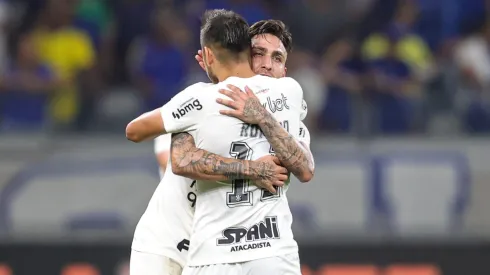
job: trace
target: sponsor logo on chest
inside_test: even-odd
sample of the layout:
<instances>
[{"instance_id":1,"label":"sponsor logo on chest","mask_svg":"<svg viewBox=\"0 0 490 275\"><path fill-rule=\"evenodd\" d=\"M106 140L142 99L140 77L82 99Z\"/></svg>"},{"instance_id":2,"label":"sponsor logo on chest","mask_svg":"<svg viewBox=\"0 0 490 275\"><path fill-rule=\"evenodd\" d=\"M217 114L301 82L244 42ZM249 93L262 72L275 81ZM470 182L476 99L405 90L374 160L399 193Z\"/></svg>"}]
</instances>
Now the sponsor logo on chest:
<instances>
[{"instance_id":1,"label":"sponsor logo on chest","mask_svg":"<svg viewBox=\"0 0 490 275\"><path fill-rule=\"evenodd\" d=\"M248 228L240 227L229 227L222 231L222 238L217 238L217 246L231 246L230 252L263 248L272 246L268 240L275 239L280 239L277 217L272 216L270 217L265 217L264 221L255 224Z\"/></svg>"}]
</instances>

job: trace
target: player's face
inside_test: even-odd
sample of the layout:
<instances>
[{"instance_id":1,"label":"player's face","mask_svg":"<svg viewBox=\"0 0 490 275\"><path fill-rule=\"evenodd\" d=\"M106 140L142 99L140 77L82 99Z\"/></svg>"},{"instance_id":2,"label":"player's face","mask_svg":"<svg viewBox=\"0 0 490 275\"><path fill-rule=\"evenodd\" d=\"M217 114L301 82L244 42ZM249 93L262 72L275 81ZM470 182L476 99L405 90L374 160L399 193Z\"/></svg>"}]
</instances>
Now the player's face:
<instances>
[{"instance_id":1,"label":"player's face","mask_svg":"<svg viewBox=\"0 0 490 275\"><path fill-rule=\"evenodd\" d=\"M206 72L209 79L215 84L219 82L219 81L215 73L214 72L212 64L215 63L216 63L215 60L214 55L211 49L207 47L205 47L202 49L203 55L203 60Z\"/></svg>"},{"instance_id":2,"label":"player's face","mask_svg":"<svg viewBox=\"0 0 490 275\"><path fill-rule=\"evenodd\" d=\"M283 44L278 37L270 34L260 34L262 35L257 35L252 38L252 55L253 69L255 73L271 77L278 78L285 77L287 69L285 65L287 57L287 53L285 48Z\"/></svg>"}]
</instances>

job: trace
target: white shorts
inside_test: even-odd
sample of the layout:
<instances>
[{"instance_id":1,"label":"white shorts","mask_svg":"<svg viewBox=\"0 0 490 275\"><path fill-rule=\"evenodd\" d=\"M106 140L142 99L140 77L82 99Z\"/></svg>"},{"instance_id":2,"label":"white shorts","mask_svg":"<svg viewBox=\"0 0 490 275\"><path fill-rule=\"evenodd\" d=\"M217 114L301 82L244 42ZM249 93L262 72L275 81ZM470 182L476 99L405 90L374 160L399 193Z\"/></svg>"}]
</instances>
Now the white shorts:
<instances>
[{"instance_id":1,"label":"white shorts","mask_svg":"<svg viewBox=\"0 0 490 275\"><path fill-rule=\"evenodd\" d=\"M130 260L130 275L182 275L182 267L175 261L167 257L155 254L148 253L132 250Z\"/></svg>"},{"instance_id":2,"label":"white shorts","mask_svg":"<svg viewBox=\"0 0 490 275\"><path fill-rule=\"evenodd\" d=\"M186 266L183 271L182 275L301 275L300 263L298 253L285 255L255 260L241 263L206 265L207 266L192 267Z\"/></svg>"}]
</instances>

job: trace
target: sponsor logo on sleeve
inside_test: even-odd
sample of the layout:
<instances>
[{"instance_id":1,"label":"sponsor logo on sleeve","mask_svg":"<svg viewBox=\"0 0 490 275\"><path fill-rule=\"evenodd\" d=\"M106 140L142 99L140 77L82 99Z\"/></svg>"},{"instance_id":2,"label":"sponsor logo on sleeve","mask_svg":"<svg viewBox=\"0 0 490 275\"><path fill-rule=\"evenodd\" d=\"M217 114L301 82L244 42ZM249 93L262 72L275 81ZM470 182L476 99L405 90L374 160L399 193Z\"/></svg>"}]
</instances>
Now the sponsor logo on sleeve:
<instances>
[{"instance_id":1,"label":"sponsor logo on sleeve","mask_svg":"<svg viewBox=\"0 0 490 275\"><path fill-rule=\"evenodd\" d=\"M203 107L199 100L197 99L191 98L191 99L183 103L176 111L172 112L172 116L176 119L181 119L179 118L183 117L190 112L194 110L201 110Z\"/></svg>"}]
</instances>

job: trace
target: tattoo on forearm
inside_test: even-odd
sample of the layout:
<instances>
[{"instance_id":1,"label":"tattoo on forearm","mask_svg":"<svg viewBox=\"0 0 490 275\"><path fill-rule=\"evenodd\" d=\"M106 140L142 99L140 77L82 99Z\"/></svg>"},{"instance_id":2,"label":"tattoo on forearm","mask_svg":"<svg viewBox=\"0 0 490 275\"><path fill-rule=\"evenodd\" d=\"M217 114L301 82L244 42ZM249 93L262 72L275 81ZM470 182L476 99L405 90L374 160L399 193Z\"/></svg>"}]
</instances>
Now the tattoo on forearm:
<instances>
[{"instance_id":1,"label":"tattoo on forearm","mask_svg":"<svg viewBox=\"0 0 490 275\"><path fill-rule=\"evenodd\" d=\"M255 116L260 118L259 126L274 150L276 156L280 159L282 164L292 173L296 176L301 175L305 172L310 171L310 167L308 158L301 147L297 142L293 136L288 133L260 103L258 99L250 99L246 101L244 108L244 116Z\"/></svg>"},{"instance_id":2,"label":"tattoo on forearm","mask_svg":"<svg viewBox=\"0 0 490 275\"><path fill-rule=\"evenodd\" d=\"M206 176L222 176L223 180L246 179L253 179L251 180L264 179L270 177L274 174L274 166L268 163L226 158L196 147L193 137L187 133L172 134L171 154L172 160L172 165L182 169L186 175L191 175L202 178Z\"/></svg>"}]
</instances>

